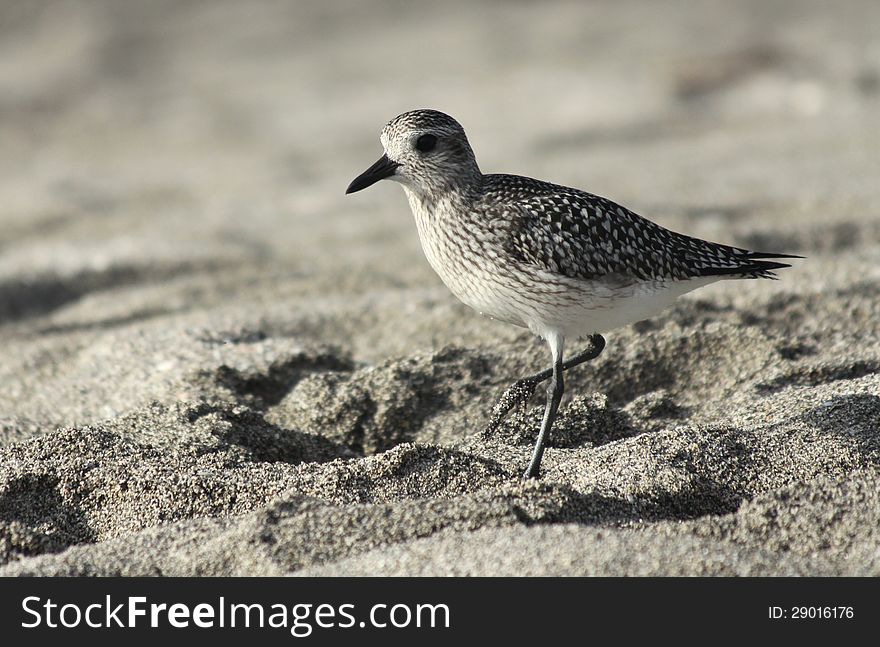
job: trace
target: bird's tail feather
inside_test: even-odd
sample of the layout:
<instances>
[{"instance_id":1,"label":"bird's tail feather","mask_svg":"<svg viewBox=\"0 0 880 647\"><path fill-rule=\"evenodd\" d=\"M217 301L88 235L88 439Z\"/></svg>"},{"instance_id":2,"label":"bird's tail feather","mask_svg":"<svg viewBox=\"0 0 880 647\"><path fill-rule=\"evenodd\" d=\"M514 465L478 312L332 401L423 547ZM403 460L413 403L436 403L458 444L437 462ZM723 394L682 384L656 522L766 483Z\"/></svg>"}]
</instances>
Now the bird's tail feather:
<instances>
[{"instance_id":1,"label":"bird's tail feather","mask_svg":"<svg viewBox=\"0 0 880 647\"><path fill-rule=\"evenodd\" d=\"M709 267L701 269L701 276L727 276L747 278L764 278L776 280L777 278L773 271L790 267L791 264L764 259L794 259L805 258L802 256L789 254L758 252L745 252L730 260L741 261L741 264L721 267Z\"/></svg>"}]
</instances>

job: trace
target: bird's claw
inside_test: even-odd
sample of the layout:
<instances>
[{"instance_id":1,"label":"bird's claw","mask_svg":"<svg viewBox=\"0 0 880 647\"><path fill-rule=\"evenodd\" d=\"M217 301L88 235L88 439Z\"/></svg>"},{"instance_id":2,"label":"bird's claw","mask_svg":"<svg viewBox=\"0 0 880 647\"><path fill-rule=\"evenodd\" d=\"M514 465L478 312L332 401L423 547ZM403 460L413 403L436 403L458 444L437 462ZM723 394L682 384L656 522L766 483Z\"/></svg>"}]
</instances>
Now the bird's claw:
<instances>
[{"instance_id":1,"label":"bird's claw","mask_svg":"<svg viewBox=\"0 0 880 647\"><path fill-rule=\"evenodd\" d=\"M528 401L534 393L539 381L532 379L525 378L517 381L508 387L493 407L491 417L483 433L488 435L494 433L498 428L505 417L515 406L521 405Z\"/></svg>"}]
</instances>

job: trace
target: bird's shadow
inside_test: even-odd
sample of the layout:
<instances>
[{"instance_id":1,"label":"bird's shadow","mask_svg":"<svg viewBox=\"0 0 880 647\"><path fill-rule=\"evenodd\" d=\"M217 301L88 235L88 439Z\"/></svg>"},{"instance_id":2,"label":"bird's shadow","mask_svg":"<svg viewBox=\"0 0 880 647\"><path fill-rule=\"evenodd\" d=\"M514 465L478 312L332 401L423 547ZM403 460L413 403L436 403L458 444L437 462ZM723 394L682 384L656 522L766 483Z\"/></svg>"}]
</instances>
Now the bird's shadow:
<instances>
[{"instance_id":1,"label":"bird's shadow","mask_svg":"<svg viewBox=\"0 0 880 647\"><path fill-rule=\"evenodd\" d=\"M746 498L743 494L722 483L706 477L699 477L690 480L687 486L675 491L625 498L610 496L594 492L582 492L563 484L553 484L558 491L558 504L548 514L538 517L526 511L524 507L520 507L520 520L527 524L550 523L575 523L585 525L603 525L620 526L668 520L675 521L691 520L709 515L722 515L735 512Z\"/></svg>"}]
</instances>

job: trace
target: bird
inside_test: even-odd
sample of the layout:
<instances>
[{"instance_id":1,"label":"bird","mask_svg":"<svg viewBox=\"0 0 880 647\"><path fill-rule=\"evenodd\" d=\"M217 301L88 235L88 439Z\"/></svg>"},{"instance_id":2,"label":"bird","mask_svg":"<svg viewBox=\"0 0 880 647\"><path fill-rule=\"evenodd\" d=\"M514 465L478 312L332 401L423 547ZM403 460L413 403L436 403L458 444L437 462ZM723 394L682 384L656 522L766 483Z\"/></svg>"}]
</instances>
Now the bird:
<instances>
[{"instance_id":1,"label":"bird","mask_svg":"<svg viewBox=\"0 0 880 647\"><path fill-rule=\"evenodd\" d=\"M520 379L507 388L493 408L487 431L495 430L513 407L530 399L539 383L549 379L542 422L523 479L538 478L544 450L564 392L564 371L600 356L607 332L652 317L690 291L724 279L777 279L773 271L792 266L774 259L802 258L791 254L758 252L699 239L669 230L608 199L577 189L519 175L482 173L463 127L453 117L434 109L417 109L400 114L385 125L379 137L385 154L347 186L346 195L360 191L386 178L401 184L411 207L423 251L433 270L458 299L485 316L528 329L549 345L551 367ZM589 346L566 359L565 342L587 339Z\"/></svg>"}]
</instances>

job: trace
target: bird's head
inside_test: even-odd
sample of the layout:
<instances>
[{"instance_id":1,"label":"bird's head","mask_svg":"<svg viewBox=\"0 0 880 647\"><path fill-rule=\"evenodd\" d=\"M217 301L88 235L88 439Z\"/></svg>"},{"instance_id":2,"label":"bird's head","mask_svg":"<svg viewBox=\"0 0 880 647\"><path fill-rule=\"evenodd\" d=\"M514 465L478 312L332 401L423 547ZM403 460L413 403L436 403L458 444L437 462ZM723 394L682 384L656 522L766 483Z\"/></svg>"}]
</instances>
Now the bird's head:
<instances>
[{"instance_id":1,"label":"bird's head","mask_svg":"<svg viewBox=\"0 0 880 647\"><path fill-rule=\"evenodd\" d=\"M464 189L479 181L482 176L462 126L453 118L439 111L423 109L404 113L393 119L383 128L380 138L385 154L374 164L351 183L345 193L352 193L368 187L382 179L395 180L417 194L436 195L447 191Z\"/></svg>"}]
</instances>

